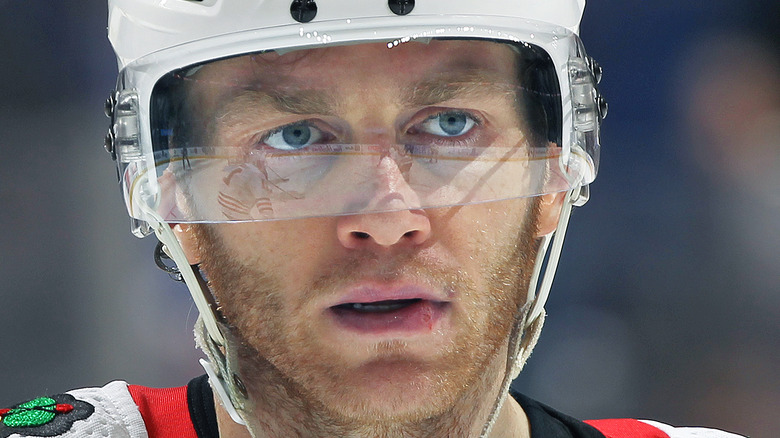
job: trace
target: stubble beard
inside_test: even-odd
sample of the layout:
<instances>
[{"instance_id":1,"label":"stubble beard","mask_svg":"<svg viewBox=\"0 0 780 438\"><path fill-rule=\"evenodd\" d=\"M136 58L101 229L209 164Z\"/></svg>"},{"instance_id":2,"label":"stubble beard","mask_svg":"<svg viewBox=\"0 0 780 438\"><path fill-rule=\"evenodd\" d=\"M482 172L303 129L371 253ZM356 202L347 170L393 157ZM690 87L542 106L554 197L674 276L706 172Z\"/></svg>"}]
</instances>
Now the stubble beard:
<instances>
[{"instance_id":1,"label":"stubble beard","mask_svg":"<svg viewBox=\"0 0 780 438\"><path fill-rule=\"evenodd\" d=\"M410 379L393 382L392 392L382 396L383 402L376 404L377 393L366 396L364 386L344 384L354 378L355 371L344 367L340 358L325 346L315 344L305 322L284 317L297 309L286 309L279 294L281 281L252 263L233 258L214 227L207 225L195 225L194 230L205 255L202 266L230 327L229 338L237 350L241 375L250 395L249 406L254 415L249 421L253 429L269 436L405 436L468 436L473 433L475 423L483 422L498 394L506 363L507 342L525 298L538 244L535 238L537 209L535 204L528 211L513 236L487 245L494 255L484 262L482 273L488 286L480 292L473 281L457 269L448 269L408 254L385 261L364 253L334 264L302 295L320 293L357 280L368 273L389 280L401 277L423 279L432 287L450 288L469 301L468 312L487 313L482 325L471 325L469 331L461 331L434 364L416 363L404 357L404 342L392 341L372 345L371 352L384 366L401 368ZM402 397L416 392L430 395L423 402L410 403ZM245 303L241 306L232 306L226 303Z\"/></svg>"}]
</instances>

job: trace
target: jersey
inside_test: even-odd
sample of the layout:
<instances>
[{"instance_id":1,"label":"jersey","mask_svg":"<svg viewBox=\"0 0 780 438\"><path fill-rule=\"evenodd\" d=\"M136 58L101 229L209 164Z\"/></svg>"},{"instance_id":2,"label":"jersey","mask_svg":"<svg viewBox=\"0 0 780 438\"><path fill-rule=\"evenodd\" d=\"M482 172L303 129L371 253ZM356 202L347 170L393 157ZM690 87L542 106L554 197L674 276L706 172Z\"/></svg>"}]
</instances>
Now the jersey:
<instances>
[{"instance_id":1,"label":"jersey","mask_svg":"<svg viewBox=\"0 0 780 438\"><path fill-rule=\"evenodd\" d=\"M108 437L115 438L219 438L213 395L206 375L194 379L183 387L158 389L142 387L116 381L100 388L79 389L47 397L40 397L7 409L0 409L0 438L45 437L84 438ZM648 420L618 419L580 421L516 392L510 392L527 414L532 438L739 438L738 435L712 429L696 428L679 428Z\"/></svg>"}]
</instances>

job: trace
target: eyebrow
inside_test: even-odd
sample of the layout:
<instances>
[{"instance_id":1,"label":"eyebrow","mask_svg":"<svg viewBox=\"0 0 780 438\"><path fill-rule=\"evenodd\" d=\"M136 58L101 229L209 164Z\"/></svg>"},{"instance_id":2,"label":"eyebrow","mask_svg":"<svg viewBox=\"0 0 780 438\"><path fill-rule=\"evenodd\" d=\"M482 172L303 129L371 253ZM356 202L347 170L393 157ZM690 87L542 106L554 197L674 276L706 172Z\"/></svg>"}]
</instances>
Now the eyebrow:
<instances>
[{"instance_id":1,"label":"eyebrow","mask_svg":"<svg viewBox=\"0 0 780 438\"><path fill-rule=\"evenodd\" d=\"M303 89L291 92L282 92L276 91L269 95L272 107L281 112L285 112L295 114L315 114L334 115L334 109L338 100L333 98L332 94L319 90Z\"/></svg>"},{"instance_id":2,"label":"eyebrow","mask_svg":"<svg viewBox=\"0 0 780 438\"><path fill-rule=\"evenodd\" d=\"M311 114L334 115L336 106L331 94L318 90L305 89L296 91L273 89L264 90L256 88L245 88L232 93L227 93L220 98L217 105L216 118L229 124L236 117L244 117L247 113L246 109L251 108L254 114L263 114L270 110L281 113L298 114Z\"/></svg>"},{"instance_id":3,"label":"eyebrow","mask_svg":"<svg viewBox=\"0 0 780 438\"><path fill-rule=\"evenodd\" d=\"M494 96L498 94L514 93L519 85L508 83L497 74L484 69L471 69L466 71L454 72L444 72L423 80L406 89L403 95L403 102L412 106L427 106L436 104L460 97Z\"/></svg>"}]
</instances>

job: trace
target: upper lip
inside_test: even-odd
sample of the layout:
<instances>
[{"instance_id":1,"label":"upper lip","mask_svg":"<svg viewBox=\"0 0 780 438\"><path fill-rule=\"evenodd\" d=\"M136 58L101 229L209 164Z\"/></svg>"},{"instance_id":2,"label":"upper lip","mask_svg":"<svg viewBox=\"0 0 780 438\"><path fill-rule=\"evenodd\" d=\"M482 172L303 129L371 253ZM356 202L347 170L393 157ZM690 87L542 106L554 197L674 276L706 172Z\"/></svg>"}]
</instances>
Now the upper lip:
<instances>
[{"instance_id":1,"label":"upper lip","mask_svg":"<svg viewBox=\"0 0 780 438\"><path fill-rule=\"evenodd\" d=\"M347 293L338 297L328 305L328 308L346 304L360 303L362 304L386 301L419 299L436 302L446 302L450 300L445 291L436 290L423 286L415 284L389 285L384 285L376 283L363 283L349 289Z\"/></svg>"}]
</instances>

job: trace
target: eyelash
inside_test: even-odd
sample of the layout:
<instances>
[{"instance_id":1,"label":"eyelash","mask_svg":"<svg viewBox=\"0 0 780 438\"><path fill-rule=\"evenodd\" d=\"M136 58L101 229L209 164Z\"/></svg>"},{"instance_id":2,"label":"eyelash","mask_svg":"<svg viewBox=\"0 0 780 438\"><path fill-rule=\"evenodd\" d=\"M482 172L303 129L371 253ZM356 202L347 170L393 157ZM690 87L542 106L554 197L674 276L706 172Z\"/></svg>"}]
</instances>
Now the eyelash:
<instances>
[{"instance_id":1,"label":"eyelash","mask_svg":"<svg viewBox=\"0 0 780 438\"><path fill-rule=\"evenodd\" d=\"M267 144L268 140L275 135L280 133L287 128L303 125L320 132L321 138L312 144L319 144L332 142L332 140L336 138L331 129L325 129L326 123L318 119L301 119L287 124L275 127L263 132L256 141L252 141L255 147L267 147L276 150L284 150Z\"/></svg>"},{"instance_id":2,"label":"eyelash","mask_svg":"<svg viewBox=\"0 0 780 438\"><path fill-rule=\"evenodd\" d=\"M484 120L479 114L469 110L449 108L431 108L421 112L422 115L413 117L409 124L409 127L405 130L405 134L412 135L426 135L435 137L451 143L454 142L458 143L467 142L470 138L461 138L477 135L473 131L483 125ZM425 123L433 119L448 114L464 115L473 122L473 126L465 133L456 136L446 137L437 136L425 132L420 129Z\"/></svg>"}]
</instances>

